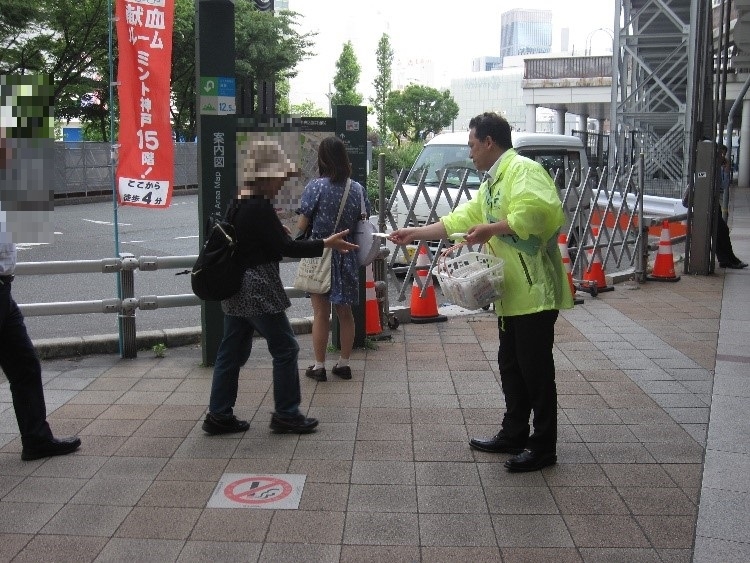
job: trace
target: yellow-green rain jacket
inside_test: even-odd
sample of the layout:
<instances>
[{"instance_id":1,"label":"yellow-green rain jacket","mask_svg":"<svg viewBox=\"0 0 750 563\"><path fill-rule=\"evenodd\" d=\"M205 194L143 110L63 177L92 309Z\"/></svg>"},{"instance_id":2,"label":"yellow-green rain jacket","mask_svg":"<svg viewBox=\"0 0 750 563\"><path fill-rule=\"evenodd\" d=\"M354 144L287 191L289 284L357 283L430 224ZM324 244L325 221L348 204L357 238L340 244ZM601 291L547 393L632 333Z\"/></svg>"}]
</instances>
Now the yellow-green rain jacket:
<instances>
[{"instance_id":1,"label":"yellow-green rain jacket","mask_svg":"<svg viewBox=\"0 0 750 563\"><path fill-rule=\"evenodd\" d=\"M500 161L495 179L483 181L475 198L462 204L441 220L448 234L468 231L473 225L496 222L506 219L517 236L493 236L487 243L490 253L504 260L504 296L494 304L498 317L529 314L546 310L573 308L573 299L557 241L558 231L564 223L564 215L557 189L550 176L538 162L518 155L512 148Z\"/></svg>"}]
</instances>

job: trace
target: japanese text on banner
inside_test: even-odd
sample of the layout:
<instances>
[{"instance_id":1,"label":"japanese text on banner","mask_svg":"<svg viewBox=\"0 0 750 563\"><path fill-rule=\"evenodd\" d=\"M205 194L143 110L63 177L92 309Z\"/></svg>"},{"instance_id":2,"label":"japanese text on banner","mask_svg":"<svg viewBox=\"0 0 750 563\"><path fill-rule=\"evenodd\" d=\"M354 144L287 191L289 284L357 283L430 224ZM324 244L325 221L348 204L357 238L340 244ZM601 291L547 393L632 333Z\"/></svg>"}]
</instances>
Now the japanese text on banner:
<instances>
[{"instance_id":1,"label":"japanese text on banner","mask_svg":"<svg viewBox=\"0 0 750 563\"><path fill-rule=\"evenodd\" d=\"M119 152L117 175L118 204L165 208L170 205L174 176L174 149L170 119L170 90L172 35L174 11L174 0L116 0L117 34L119 55L118 78L118 93L120 109Z\"/></svg>"}]
</instances>

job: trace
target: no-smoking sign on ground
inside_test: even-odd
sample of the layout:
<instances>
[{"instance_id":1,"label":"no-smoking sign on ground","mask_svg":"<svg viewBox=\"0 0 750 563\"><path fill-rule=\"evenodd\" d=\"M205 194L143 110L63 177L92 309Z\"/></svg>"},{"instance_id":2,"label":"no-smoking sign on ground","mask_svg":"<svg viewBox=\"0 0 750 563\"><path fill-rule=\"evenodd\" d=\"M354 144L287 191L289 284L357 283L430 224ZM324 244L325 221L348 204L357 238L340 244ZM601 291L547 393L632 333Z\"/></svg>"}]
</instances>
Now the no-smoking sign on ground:
<instances>
[{"instance_id":1,"label":"no-smoking sign on ground","mask_svg":"<svg viewBox=\"0 0 750 563\"><path fill-rule=\"evenodd\" d=\"M207 508L250 508L273 509L298 509L306 477L305 475L273 474L244 474L228 473L223 475L208 502Z\"/></svg>"}]
</instances>

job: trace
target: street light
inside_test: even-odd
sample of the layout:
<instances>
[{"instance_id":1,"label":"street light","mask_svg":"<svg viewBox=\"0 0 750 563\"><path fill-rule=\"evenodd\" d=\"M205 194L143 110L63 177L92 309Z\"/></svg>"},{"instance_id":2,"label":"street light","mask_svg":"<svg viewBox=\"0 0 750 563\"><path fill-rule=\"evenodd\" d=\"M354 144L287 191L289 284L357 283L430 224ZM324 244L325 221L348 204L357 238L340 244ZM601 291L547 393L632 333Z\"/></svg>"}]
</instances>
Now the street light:
<instances>
[{"instance_id":1,"label":"street light","mask_svg":"<svg viewBox=\"0 0 750 563\"><path fill-rule=\"evenodd\" d=\"M595 29L588 33L585 44L584 56L591 56L591 39L595 33L601 31L606 33L614 43L614 34L612 29L600 27L600 28Z\"/></svg>"}]
</instances>

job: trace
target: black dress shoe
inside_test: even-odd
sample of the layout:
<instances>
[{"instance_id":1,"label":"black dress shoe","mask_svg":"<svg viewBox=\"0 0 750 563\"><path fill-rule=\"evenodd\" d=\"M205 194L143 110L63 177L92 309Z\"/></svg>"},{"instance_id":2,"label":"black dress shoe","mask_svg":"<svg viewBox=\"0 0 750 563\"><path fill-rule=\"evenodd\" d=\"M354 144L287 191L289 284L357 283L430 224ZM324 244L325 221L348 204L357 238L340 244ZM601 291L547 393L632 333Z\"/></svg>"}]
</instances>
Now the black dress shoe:
<instances>
[{"instance_id":1,"label":"black dress shoe","mask_svg":"<svg viewBox=\"0 0 750 563\"><path fill-rule=\"evenodd\" d=\"M75 451L81 446L81 440L77 437L70 437L59 439L53 438L48 441L30 446L23 446L21 457L23 461L27 461L39 459L52 456L65 455Z\"/></svg>"},{"instance_id":2,"label":"black dress shoe","mask_svg":"<svg viewBox=\"0 0 750 563\"><path fill-rule=\"evenodd\" d=\"M332 369L332 373L338 377L342 379L348 380L352 379L352 375L350 366L340 366L339 367L337 363Z\"/></svg>"},{"instance_id":3,"label":"black dress shoe","mask_svg":"<svg viewBox=\"0 0 750 563\"><path fill-rule=\"evenodd\" d=\"M718 267L729 269L742 269L748 266L748 264L738 259L731 262L720 262Z\"/></svg>"},{"instance_id":4,"label":"black dress shoe","mask_svg":"<svg viewBox=\"0 0 750 563\"><path fill-rule=\"evenodd\" d=\"M208 412L201 428L208 434L213 435L233 433L244 432L248 430L250 425L247 421L238 419L235 415L225 416L214 415Z\"/></svg>"},{"instance_id":5,"label":"black dress shoe","mask_svg":"<svg viewBox=\"0 0 750 563\"><path fill-rule=\"evenodd\" d=\"M271 430L275 433L293 433L304 434L314 432L318 424L318 420L314 418L310 418L306 417L300 413L289 417L281 416L273 412L270 424Z\"/></svg>"},{"instance_id":6,"label":"black dress shoe","mask_svg":"<svg viewBox=\"0 0 750 563\"><path fill-rule=\"evenodd\" d=\"M506 461L503 465L511 472L525 472L536 471L548 466L554 465L557 461L557 455L553 452L548 452L536 451L525 449L522 453Z\"/></svg>"},{"instance_id":7,"label":"black dress shoe","mask_svg":"<svg viewBox=\"0 0 750 563\"><path fill-rule=\"evenodd\" d=\"M477 450L493 453L501 453L518 454L524 451L523 445L520 445L509 440L500 433L490 438L474 438L470 439L470 447Z\"/></svg>"},{"instance_id":8,"label":"black dress shoe","mask_svg":"<svg viewBox=\"0 0 750 563\"><path fill-rule=\"evenodd\" d=\"M313 379L320 382L324 382L327 381L326 369L324 367L316 369L314 369L314 366L309 366L305 372L306 377Z\"/></svg>"}]
</instances>

